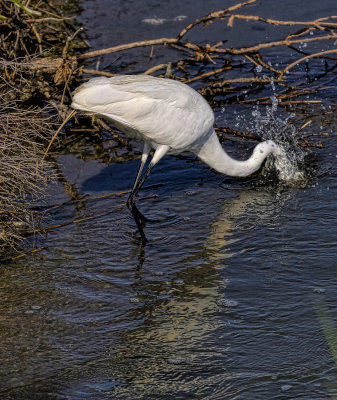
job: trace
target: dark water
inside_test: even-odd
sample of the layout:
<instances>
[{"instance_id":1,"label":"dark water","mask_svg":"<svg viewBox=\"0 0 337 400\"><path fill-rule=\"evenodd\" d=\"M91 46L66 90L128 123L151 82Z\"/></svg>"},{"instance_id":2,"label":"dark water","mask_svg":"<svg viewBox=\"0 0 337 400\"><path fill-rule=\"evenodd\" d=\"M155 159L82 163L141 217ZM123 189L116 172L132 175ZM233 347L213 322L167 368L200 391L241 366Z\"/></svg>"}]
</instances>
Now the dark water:
<instances>
[{"instance_id":1,"label":"dark water","mask_svg":"<svg viewBox=\"0 0 337 400\"><path fill-rule=\"evenodd\" d=\"M337 230L336 97L328 93L323 109L316 110L313 120L313 130L320 128L331 133L325 140L325 149L315 152L313 177L304 188L279 187L264 183L259 176L244 180L222 177L189 155L163 158L151 175L141 196L157 195L138 204L145 214L164 221L148 224L146 229L150 242L145 248L141 248L134 222L124 204L126 196L96 197L130 189L139 160L116 146L104 152L101 145L80 146L58 158L59 169L65 178L50 188L49 204L61 204L77 193L89 195L87 200L65 204L50 211L50 225L80 218L88 219L49 231L47 238L37 238L37 244L46 246L45 250L0 268L0 399L299 399L322 400L337 398ZM95 49L131 41L162 36L172 36L194 18L223 7L223 2L96 1L82 1L84 9L81 17L88 29L89 40ZM287 1L260 2L246 12L270 17L306 20L335 13L335 1ZM141 71L149 66L143 50L126 55L108 68L115 55L100 60L100 69L113 69L125 62L125 72ZM236 121L229 107L227 112L217 114L217 120L225 125ZM267 28L249 32L257 37L273 37L276 31ZM251 119L251 110L238 110L241 125ZM160 25L150 25L141 20L149 18L165 18L169 20ZM229 31L218 25L209 35L230 35ZM154 64L171 57L172 50L155 56ZM249 146L238 143L242 158ZM187 15L183 21L174 21L177 15ZM240 35L228 39L234 42L240 40Z\"/></svg>"}]
</instances>

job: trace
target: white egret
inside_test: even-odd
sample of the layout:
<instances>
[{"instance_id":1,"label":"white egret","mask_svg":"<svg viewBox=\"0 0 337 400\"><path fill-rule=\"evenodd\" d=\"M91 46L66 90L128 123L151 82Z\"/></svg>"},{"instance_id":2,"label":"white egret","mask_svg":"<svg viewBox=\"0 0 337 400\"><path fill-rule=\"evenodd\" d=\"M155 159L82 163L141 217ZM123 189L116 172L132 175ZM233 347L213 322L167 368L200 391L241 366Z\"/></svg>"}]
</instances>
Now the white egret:
<instances>
[{"instance_id":1,"label":"white egret","mask_svg":"<svg viewBox=\"0 0 337 400\"><path fill-rule=\"evenodd\" d=\"M258 144L249 159L245 161L236 160L229 156L222 147L213 128L214 120L214 114L208 103L200 94L190 87L177 81L144 75L123 75L110 78L102 77L94 78L83 84L75 90L71 107L88 113L98 115L109 121L128 136L143 141L144 145L140 164L131 193L127 202L128 207L134 216L142 237L146 240L139 219L145 219L135 206L135 199L141 187L156 163L166 154L178 154L184 151L189 151L195 154L203 161L218 172L232 176L245 177L257 171L267 156L272 154L276 157L284 156L282 149L272 141L268 140ZM155 150L153 156L147 168L142 177L142 172L151 150Z\"/></svg>"}]
</instances>

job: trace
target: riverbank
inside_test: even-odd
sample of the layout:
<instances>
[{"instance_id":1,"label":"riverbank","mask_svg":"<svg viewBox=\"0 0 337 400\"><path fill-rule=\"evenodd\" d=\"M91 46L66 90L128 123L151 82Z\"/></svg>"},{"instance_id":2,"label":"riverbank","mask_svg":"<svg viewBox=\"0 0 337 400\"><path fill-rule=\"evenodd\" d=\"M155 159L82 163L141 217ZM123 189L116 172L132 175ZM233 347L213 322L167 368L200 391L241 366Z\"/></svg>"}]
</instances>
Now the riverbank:
<instances>
[{"instance_id":1,"label":"riverbank","mask_svg":"<svg viewBox=\"0 0 337 400\"><path fill-rule=\"evenodd\" d=\"M55 177L55 173L43 159L44 151L56 127L62 119L58 115L63 103L69 101L70 89L79 72L74 54L87 46L80 29L69 15L78 11L73 3L61 3L57 6L49 2L27 1L5 1L0 4L0 71L2 78L0 88L0 97L2 104L0 112L0 128L1 132L0 147L0 259L6 258L11 250L15 250L28 229L35 228L42 217L32 207L36 199L43 197L46 183Z\"/></svg>"}]
</instances>

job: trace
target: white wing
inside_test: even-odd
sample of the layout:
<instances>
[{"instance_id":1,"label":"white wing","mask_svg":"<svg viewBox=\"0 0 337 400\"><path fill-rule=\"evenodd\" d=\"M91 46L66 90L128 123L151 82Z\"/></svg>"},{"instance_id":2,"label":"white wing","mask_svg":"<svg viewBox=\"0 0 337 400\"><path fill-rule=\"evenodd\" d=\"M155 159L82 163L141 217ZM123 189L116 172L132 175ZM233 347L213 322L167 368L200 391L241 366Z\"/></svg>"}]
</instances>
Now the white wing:
<instances>
[{"instance_id":1,"label":"white wing","mask_svg":"<svg viewBox=\"0 0 337 400\"><path fill-rule=\"evenodd\" d=\"M126 75L110 78L94 78L77 89L74 94L72 107L78 109L99 114L110 120L120 129L132 137L137 137L149 142L168 145L174 149L180 149L187 148L209 132L214 122L214 114L207 102L195 91L186 85L176 81L143 75L137 75L131 76Z\"/></svg>"}]
</instances>

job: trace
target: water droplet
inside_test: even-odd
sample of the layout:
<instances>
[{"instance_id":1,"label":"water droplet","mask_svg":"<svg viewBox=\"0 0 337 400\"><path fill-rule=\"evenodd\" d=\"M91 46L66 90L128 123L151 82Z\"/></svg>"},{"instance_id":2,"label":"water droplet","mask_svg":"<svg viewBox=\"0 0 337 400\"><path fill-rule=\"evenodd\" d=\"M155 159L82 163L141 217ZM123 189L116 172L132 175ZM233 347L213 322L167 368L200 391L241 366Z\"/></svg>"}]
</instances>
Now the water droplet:
<instances>
[{"instance_id":1,"label":"water droplet","mask_svg":"<svg viewBox=\"0 0 337 400\"><path fill-rule=\"evenodd\" d=\"M277 109L278 101L276 97L277 96L273 96L271 97L272 105L272 112L275 112Z\"/></svg>"},{"instance_id":2,"label":"water droplet","mask_svg":"<svg viewBox=\"0 0 337 400\"><path fill-rule=\"evenodd\" d=\"M237 307L239 303L237 301L228 299L221 299L217 301L217 305L221 306L222 307Z\"/></svg>"},{"instance_id":3,"label":"water droplet","mask_svg":"<svg viewBox=\"0 0 337 400\"><path fill-rule=\"evenodd\" d=\"M292 387L292 385L284 384L286 385L282 385L281 387L281 391L284 392L290 390Z\"/></svg>"},{"instance_id":4,"label":"water droplet","mask_svg":"<svg viewBox=\"0 0 337 400\"><path fill-rule=\"evenodd\" d=\"M321 294L325 293L325 289L323 288L314 288L313 291L314 293Z\"/></svg>"},{"instance_id":5,"label":"water droplet","mask_svg":"<svg viewBox=\"0 0 337 400\"><path fill-rule=\"evenodd\" d=\"M169 358L168 360L167 358L167 363L169 364L178 365L182 364L186 361L182 359Z\"/></svg>"},{"instance_id":6,"label":"water droplet","mask_svg":"<svg viewBox=\"0 0 337 400\"><path fill-rule=\"evenodd\" d=\"M141 301L136 297L133 297L129 298L130 303L138 303Z\"/></svg>"}]
</instances>

